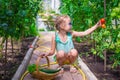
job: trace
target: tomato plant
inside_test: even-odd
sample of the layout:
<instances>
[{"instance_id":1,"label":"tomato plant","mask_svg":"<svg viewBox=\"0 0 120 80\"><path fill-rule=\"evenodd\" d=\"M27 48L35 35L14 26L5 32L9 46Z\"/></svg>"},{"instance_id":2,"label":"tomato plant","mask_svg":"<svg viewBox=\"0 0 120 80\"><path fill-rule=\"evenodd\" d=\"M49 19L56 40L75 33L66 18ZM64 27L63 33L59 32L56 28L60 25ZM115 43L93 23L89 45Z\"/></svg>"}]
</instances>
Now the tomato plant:
<instances>
[{"instance_id":1,"label":"tomato plant","mask_svg":"<svg viewBox=\"0 0 120 80\"><path fill-rule=\"evenodd\" d=\"M40 7L41 7L40 4L41 0L23 0L25 1L17 0L0 0L0 38L2 38L2 44L0 45L1 47L4 42L5 42L5 58L4 62L6 67L7 59L7 47L8 39L12 38L11 39L12 47L12 53L13 51L13 40L23 39L24 37L31 36L36 36L37 34L36 26L35 22L35 18L37 14ZM4 75L5 77L6 75L6 69Z\"/></svg>"},{"instance_id":2,"label":"tomato plant","mask_svg":"<svg viewBox=\"0 0 120 80\"><path fill-rule=\"evenodd\" d=\"M73 30L79 31L83 31L89 28L102 18L104 17L105 18L101 20L102 23L106 23L102 25L102 28L106 28L104 29L98 28L100 29L98 29L90 35L90 39L92 39L95 47L91 48L91 52L95 55L97 55L103 59L105 58L103 54L103 52L109 50L111 46L113 46L115 50L114 51L115 55L116 54L116 49L118 52L117 53L120 53L119 49L118 51L119 48L118 44L115 44L119 42L118 39L119 32L120 30L120 26L118 25L118 21L120 17L120 4L119 0L112 0L110 1L106 0L106 12L104 9L104 0L74 0L62 0L61 7L60 6L61 13L66 14L70 16L73 24ZM116 60L118 60L117 58ZM104 16L105 15L107 16Z\"/></svg>"},{"instance_id":3,"label":"tomato plant","mask_svg":"<svg viewBox=\"0 0 120 80\"><path fill-rule=\"evenodd\" d=\"M1 0L0 3L1 7L0 8L0 33L1 35L0 36L5 36L9 37L10 36L18 39L19 38L22 36L32 35L36 35L37 31L33 29L36 29L35 24L35 18L39 9L39 2L42 0L26 0L22 1L18 0L14 1L15 0L6 1L8 0Z\"/></svg>"}]
</instances>

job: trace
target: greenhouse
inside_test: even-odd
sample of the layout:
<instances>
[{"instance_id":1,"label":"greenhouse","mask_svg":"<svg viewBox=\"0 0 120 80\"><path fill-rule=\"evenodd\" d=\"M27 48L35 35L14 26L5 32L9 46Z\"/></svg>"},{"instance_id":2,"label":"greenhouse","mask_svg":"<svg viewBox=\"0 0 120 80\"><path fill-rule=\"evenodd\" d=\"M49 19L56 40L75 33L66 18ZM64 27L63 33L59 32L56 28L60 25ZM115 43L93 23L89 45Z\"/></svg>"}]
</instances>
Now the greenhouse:
<instances>
[{"instance_id":1,"label":"greenhouse","mask_svg":"<svg viewBox=\"0 0 120 80\"><path fill-rule=\"evenodd\" d=\"M0 80L120 80L120 0L0 0Z\"/></svg>"}]
</instances>

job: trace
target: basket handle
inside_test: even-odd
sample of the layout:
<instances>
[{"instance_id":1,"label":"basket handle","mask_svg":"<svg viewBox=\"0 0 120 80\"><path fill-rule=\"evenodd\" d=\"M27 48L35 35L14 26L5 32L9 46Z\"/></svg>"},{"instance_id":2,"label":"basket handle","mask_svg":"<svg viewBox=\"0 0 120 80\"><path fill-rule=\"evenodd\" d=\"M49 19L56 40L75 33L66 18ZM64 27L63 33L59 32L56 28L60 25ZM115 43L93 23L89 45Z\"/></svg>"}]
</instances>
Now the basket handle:
<instances>
[{"instance_id":1,"label":"basket handle","mask_svg":"<svg viewBox=\"0 0 120 80\"><path fill-rule=\"evenodd\" d=\"M39 56L37 59L36 64L36 70L38 74L39 72L39 63L41 59L42 58L46 58L47 62L48 69L50 66L50 62L48 57L47 56L43 57Z\"/></svg>"}]
</instances>

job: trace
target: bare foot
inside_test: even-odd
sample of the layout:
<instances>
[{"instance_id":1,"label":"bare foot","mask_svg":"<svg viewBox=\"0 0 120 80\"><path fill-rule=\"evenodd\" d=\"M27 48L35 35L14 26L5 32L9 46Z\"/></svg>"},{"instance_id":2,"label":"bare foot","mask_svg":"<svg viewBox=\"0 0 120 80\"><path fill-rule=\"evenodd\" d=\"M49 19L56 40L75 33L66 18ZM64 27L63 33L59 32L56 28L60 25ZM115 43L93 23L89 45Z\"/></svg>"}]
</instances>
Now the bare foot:
<instances>
[{"instance_id":1,"label":"bare foot","mask_svg":"<svg viewBox=\"0 0 120 80\"><path fill-rule=\"evenodd\" d=\"M70 66L70 72L72 73L76 73L77 71L77 70L74 66Z\"/></svg>"},{"instance_id":2,"label":"bare foot","mask_svg":"<svg viewBox=\"0 0 120 80\"><path fill-rule=\"evenodd\" d=\"M64 73L64 68L62 66L58 66L57 69L61 69L59 72L60 74Z\"/></svg>"},{"instance_id":3,"label":"bare foot","mask_svg":"<svg viewBox=\"0 0 120 80\"><path fill-rule=\"evenodd\" d=\"M63 74L64 72L64 68L61 68L60 72L58 73Z\"/></svg>"}]
</instances>

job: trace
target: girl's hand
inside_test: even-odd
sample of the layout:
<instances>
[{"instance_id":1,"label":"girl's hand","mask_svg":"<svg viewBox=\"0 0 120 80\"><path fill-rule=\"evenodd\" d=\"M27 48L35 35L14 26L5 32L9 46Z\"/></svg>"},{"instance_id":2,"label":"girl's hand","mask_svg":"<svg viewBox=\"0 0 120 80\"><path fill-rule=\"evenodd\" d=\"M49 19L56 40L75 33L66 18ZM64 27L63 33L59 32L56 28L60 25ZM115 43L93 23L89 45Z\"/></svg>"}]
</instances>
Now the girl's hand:
<instances>
[{"instance_id":1,"label":"girl's hand","mask_svg":"<svg viewBox=\"0 0 120 80\"><path fill-rule=\"evenodd\" d=\"M40 54L41 57L45 57L49 55L49 53L44 53Z\"/></svg>"},{"instance_id":2,"label":"girl's hand","mask_svg":"<svg viewBox=\"0 0 120 80\"><path fill-rule=\"evenodd\" d=\"M40 52L39 50L35 50L37 51L32 52L38 56L45 57L45 56L49 56L50 53L48 52Z\"/></svg>"},{"instance_id":3,"label":"girl's hand","mask_svg":"<svg viewBox=\"0 0 120 80\"><path fill-rule=\"evenodd\" d=\"M100 27L102 25L100 21L99 20L96 24L97 27Z\"/></svg>"}]
</instances>

